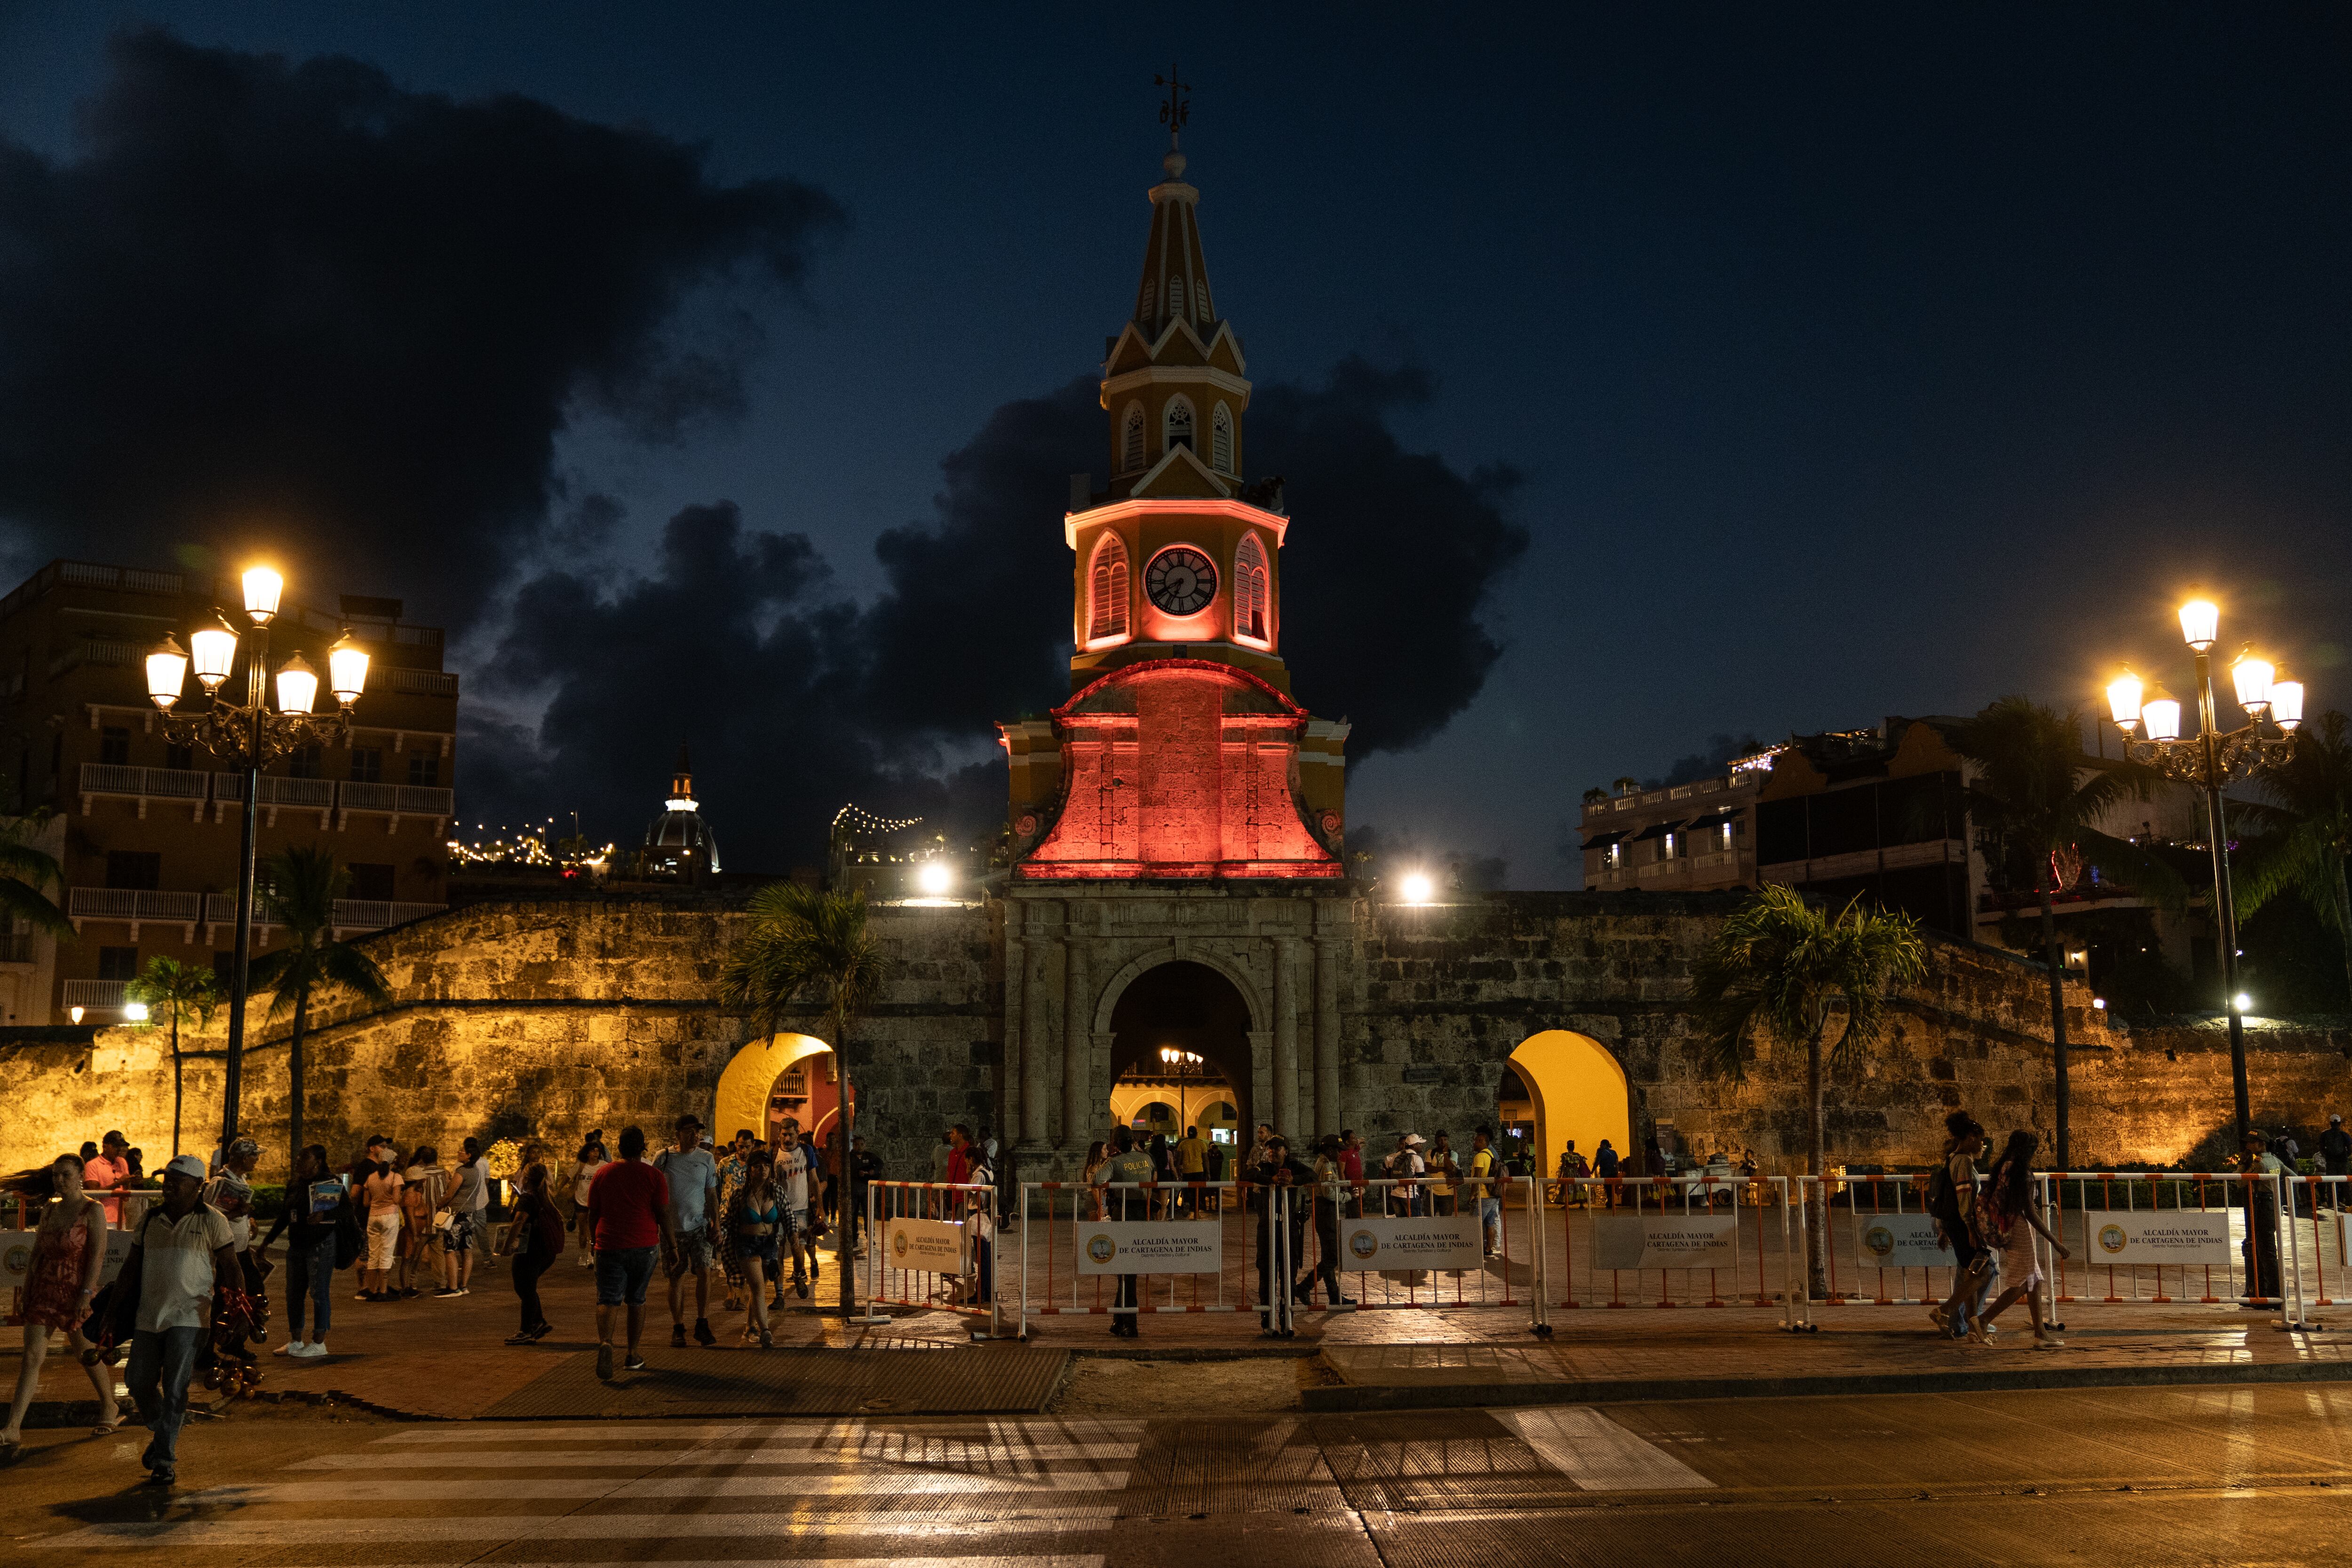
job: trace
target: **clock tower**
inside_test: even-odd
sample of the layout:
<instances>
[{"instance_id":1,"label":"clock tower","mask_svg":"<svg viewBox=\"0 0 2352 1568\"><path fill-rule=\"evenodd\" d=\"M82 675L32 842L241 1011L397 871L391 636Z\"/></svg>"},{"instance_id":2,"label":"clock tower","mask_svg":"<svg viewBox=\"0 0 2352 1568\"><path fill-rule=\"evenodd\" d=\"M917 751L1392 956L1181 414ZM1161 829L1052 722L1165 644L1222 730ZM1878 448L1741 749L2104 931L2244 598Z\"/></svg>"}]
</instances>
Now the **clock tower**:
<instances>
[{"instance_id":1,"label":"clock tower","mask_svg":"<svg viewBox=\"0 0 2352 1568\"><path fill-rule=\"evenodd\" d=\"M1071 700L1046 718L999 726L1011 764L1015 878L1341 878L1346 724L1316 719L1294 700L1280 648L1280 555L1290 523L1279 478L1245 479L1244 426L1252 389L1239 335L1217 309L1198 224L1199 191L1182 179L1187 164L1172 132L1162 181L1148 192L1153 214L1131 316L1108 342L1099 398L1108 421L1108 487L1076 479L1062 531L1073 555Z\"/></svg>"}]
</instances>

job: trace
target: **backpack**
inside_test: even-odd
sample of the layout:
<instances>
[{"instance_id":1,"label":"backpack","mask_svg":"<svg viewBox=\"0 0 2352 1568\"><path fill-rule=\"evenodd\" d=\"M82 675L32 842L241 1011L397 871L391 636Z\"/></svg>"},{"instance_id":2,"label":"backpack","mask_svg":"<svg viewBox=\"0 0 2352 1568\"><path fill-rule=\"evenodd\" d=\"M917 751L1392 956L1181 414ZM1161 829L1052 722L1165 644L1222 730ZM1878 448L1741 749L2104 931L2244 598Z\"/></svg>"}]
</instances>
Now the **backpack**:
<instances>
[{"instance_id":1,"label":"backpack","mask_svg":"<svg viewBox=\"0 0 2352 1568\"><path fill-rule=\"evenodd\" d=\"M1948 1217L1958 1215L1958 1203L1956 1190L1950 1172L1949 1161L1938 1164L1928 1178L1926 1193L1927 1213L1938 1217Z\"/></svg>"}]
</instances>

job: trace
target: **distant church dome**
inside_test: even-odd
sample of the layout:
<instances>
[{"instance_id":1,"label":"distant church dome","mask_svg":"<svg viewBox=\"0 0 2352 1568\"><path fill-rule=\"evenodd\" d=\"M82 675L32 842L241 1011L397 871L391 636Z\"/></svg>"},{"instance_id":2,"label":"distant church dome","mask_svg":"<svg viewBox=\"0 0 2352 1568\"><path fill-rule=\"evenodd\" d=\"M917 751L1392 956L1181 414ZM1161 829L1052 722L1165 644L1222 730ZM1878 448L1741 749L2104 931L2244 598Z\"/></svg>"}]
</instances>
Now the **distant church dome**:
<instances>
[{"instance_id":1,"label":"distant church dome","mask_svg":"<svg viewBox=\"0 0 2352 1568\"><path fill-rule=\"evenodd\" d=\"M666 808L649 824L645 839L645 871L649 876L668 876L689 881L721 869L716 840L694 795L689 755L683 742Z\"/></svg>"}]
</instances>

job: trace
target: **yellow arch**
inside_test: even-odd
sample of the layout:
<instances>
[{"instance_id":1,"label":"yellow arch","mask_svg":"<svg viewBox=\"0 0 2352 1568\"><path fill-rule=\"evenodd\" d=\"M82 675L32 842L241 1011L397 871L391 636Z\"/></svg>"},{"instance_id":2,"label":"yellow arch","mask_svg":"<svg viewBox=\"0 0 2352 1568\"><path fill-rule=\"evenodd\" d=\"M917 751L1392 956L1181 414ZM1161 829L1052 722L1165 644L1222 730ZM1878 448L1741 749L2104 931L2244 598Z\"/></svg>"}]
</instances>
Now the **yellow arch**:
<instances>
[{"instance_id":1,"label":"yellow arch","mask_svg":"<svg viewBox=\"0 0 2352 1568\"><path fill-rule=\"evenodd\" d=\"M1604 1138L1622 1155L1632 1152L1630 1098L1626 1076L1614 1056L1590 1037L1565 1030L1546 1030L1529 1037L1514 1051L1508 1062L1533 1096L1542 1175L1553 1175L1567 1142L1572 1139L1588 1162Z\"/></svg>"},{"instance_id":2,"label":"yellow arch","mask_svg":"<svg viewBox=\"0 0 2352 1568\"><path fill-rule=\"evenodd\" d=\"M831 1049L824 1041L805 1035L783 1033L745 1043L723 1070L715 1092L710 1131L715 1141L726 1142L740 1129L750 1128L760 1137L767 1136L769 1098L777 1077L793 1062Z\"/></svg>"}]
</instances>

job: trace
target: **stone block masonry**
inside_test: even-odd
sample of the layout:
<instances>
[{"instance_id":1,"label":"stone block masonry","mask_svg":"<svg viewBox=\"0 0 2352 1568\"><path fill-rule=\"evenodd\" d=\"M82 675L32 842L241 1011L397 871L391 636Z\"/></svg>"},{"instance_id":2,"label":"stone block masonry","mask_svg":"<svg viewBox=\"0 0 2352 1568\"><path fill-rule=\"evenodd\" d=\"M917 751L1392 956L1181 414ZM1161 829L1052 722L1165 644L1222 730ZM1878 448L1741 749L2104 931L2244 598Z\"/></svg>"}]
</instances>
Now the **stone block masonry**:
<instances>
[{"instance_id":1,"label":"stone block masonry","mask_svg":"<svg viewBox=\"0 0 2352 1568\"><path fill-rule=\"evenodd\" d=\"M1687 1149L1752 1148L1768 1172L1802 1168L1801 1055L1759 1043L1744 1082L1699 1072L1685 1002L1693 963L1735 895L1494 893L1419 909L1382 904L1325 885L1025 886L1012 899L965 909L877 908L872 926L895 961L886 993L849 1042L861 1127L894 1177L923 1177L940 1126L989 1123L1022 1147L1024 1173L1067 1173L1086 1141L1108 1131L1110 1014L1123 990L1160 962L1203 963L1229 977L1250 1008L1251 1110L1297 1135L1352 1124L1373 1141L1491 1121L1506 1062L1529 1035L1563 1028L1599 1041L1625 1069L1633 1126L1671 1119ZM388 1007L323 998L306 1047L308 1135L347 1161L372 1132L451 1150L467 1134L536 1132L566 1158L584 1131L637 1122L656 1137L681 1109L709 1116L719 1078L751 1030L715 1001L719 966L744 916L722 895L633 895L472 905L363 939L394 988ZM1937 1157L1946 1110L1965 1104L1990 1127L2052 1129L2046 986L2039 967L1987 949L1937 942L1927 981L1897 997L1888 1040L1830 1085L1830 1156L1836 1163L1923 1164ZM171 1150L173 1074L165 1029L0 1032L0 1166L22 1169L120 1126L158 1168ZM2077 1163L2170 1162L2229 1120L2227 1038L2219 1025L2120 1030L2070 984ZM2352 1099L2352 1031L2260 1023L2248 1030L2256 1118L2313 1125ZM288 1057L283 1019L262 1024L248 1056L245 1125L266 1144L265 1177L284 1172ZM183 1147L208 1152L218 1133L222 1034L188 1032Z\"/></svg>"}]
</instances>

